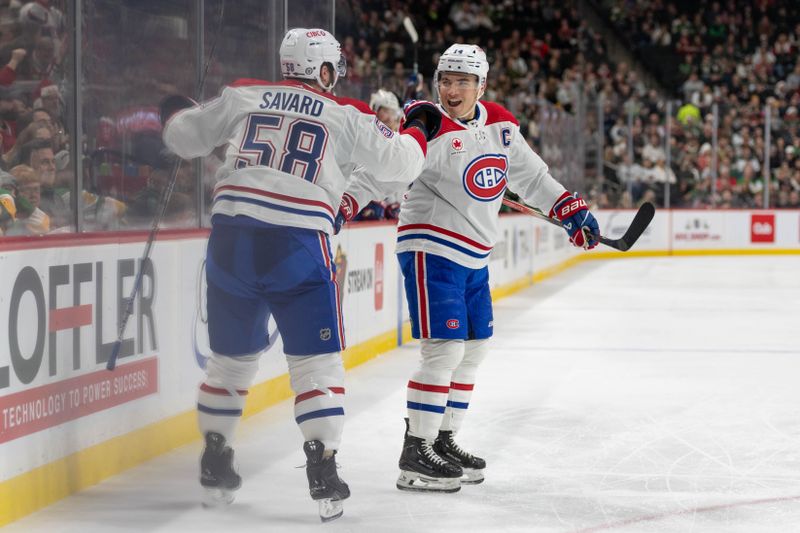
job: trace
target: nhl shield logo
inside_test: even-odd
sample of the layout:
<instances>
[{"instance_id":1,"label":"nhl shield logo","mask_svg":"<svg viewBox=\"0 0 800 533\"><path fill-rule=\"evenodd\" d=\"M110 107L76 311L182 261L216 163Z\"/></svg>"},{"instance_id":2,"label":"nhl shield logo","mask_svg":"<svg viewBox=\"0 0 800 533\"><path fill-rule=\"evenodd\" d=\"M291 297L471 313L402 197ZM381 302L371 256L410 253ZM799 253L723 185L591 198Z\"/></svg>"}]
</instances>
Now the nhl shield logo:
<instances>
[{"instance_id":1,"label":"nhl shield logo","mask_svg":"<svg viewBox=\"0 0 800 533\"><path fill-rule=\"evenodd\" d=\"M329 328L322 328L320 331L320 340L325 341L327 341L331 339L331 329Z\"/></svg>"},{"instance_id":2,"label":"nhl shield logo","mask_svg":"<svg viewBox=\"0 0 800 533\"><path fill-rule=\"evenodd\" d=\"M485 202L493 201L503 194L507 183L506 178L508 167L508 160L505 154L485 154L479 156L469 163L464 171L462 179L463 185L467 193L474 199Z\"/></svg>"}]
</instances>

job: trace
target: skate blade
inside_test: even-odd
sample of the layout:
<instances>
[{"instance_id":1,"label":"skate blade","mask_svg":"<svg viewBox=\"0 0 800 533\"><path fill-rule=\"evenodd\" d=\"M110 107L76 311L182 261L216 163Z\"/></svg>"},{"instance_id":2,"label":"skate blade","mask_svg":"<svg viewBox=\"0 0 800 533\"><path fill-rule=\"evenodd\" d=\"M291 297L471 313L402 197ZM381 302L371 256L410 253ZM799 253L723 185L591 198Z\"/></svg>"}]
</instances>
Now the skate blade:
<instances>
[{"instance_id":1,"label":"skate blade","mask_svg":"<svg viewBox=\"0 0 800 533\"><path fill-rule=\"evenodd\" d=\"M318 500L319 512L320 519L323 523L332 521L342 516L343 512L343 507L342 500L336 500L329 498Z\"/></svg>"},{"instance_id":2,"label":"skate blade","mask_svg":"<svg viewBox=\"0 0 800 533\"><path fill-rule=\"evenodd\" d=\"M461 487L461 478L435 478L424 476L414 472L402 471L397 481L396 485L398 489L406 491L425 492L438 492L451 493L458 492Z\"/></svg>"},{"instance_id":3,"label":"skate blade","mask_svg":"<svg viewBox=\"0 0 800 533\"><path fill-rule=\"evenodd\" d=\"M205 508L217 508L227 506L234 502L235 496L234 491L226 489L204 487L204 492L202 502L202 506Z\"/></svg>"},{"instance_id":4,"label":"skate blade","mask_svg":"<svg viewBox=\"0 0 800 533\"><path fill-rule=\"evenodd\" d=\"M461 484L474 485L479 484L483 482L485 478L483 474L483 470L463 469L463 474L464 474L461 478Z\"/></svg>"}]
</instances>

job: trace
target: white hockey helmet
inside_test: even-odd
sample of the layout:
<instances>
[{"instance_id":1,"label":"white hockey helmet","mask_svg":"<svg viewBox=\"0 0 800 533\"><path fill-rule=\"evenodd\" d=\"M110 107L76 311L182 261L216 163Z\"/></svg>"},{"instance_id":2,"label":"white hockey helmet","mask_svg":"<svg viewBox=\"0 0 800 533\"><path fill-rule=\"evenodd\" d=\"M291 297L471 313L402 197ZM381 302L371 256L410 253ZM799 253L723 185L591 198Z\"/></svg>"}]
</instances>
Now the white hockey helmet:
<instances>
[{"instance_id":1,"label":"white hockey helmet","mask_svg":"<svg viewBox=\"0 0 800 533\"><path fill-rule=\"evenodd\" d=\"M320 29L294 28L287 32L281 44L279 53L282 75L286 78L314 79L326 90L331 90L340 77L346 76L346 61L341 52L340 43L327 31ZM333 71L333 80L328 86L324 85L321 79L321 68L324 63L329 63Z\"/></svg>"},{"instance_id":2,"label":"white hockey helmet","mask_svg":"<svg viewBox=\"0 0 800 533\"><path fill-rule=\"evenodd\" d=\"M485 53L482 48L476 45L462 44L453 44L440 56L436 72L436 81L438 84L440 74L444 72L455 72L471 74L478 76L479 88L479 92L478 99L482 96L485 90L489 66Z\"/></svg>"},{"instance_id":3,"label":"white hockey helmet","mask_svg":"<svg viewBox=\"0 0 800 533\"><path fill-rule=\"evenodd\" d=\"M397 112L401 111L398 99L396 95L390 91L383 89L379 89L379 90L371 94L369 106L376 113L381 108L386 108L392 111Z\"/></svg>"}]
</instances>

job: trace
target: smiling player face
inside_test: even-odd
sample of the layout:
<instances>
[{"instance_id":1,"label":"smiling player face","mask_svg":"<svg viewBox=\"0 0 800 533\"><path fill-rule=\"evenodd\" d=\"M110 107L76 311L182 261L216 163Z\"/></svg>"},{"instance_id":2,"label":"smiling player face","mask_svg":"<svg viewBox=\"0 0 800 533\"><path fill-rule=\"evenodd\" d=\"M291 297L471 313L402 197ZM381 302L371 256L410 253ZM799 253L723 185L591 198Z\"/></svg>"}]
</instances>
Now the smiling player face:
<instances>
[{"instance_id":1,"label":"smiling player face","mask_svg":"<svg viewBox=\"0 0 800 533\"><path fill-rule=\"evenodd\" d=\"M444 72L439 75L438 88L441 103L447 112L451 117L464 120L468 120L473 118L475 114L475 106L479 96L480 89L477 75L448 72Z\"/></svg>"}]
</instances>

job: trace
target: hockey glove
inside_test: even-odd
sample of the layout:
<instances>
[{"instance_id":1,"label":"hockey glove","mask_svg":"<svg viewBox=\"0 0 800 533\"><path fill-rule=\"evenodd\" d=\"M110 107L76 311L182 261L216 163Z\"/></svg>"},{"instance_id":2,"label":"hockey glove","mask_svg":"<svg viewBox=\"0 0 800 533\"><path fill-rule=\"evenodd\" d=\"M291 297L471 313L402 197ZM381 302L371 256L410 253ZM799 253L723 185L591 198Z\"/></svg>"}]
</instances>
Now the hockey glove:
<instances>
[{"instance_id":1,"label":"hockey glove","mask_svg":"<svg viewBox=\"0 0 800 533\"><path fill-rule=\"evenodd\" d=\"M334 235L336 235L340 232L343 225L347 222L353 219L358 212L358 208L357 203L354 197L347 193L344 193L341 201L337 215L334 222Z\"/></svg>"},{"instance_id":2,"label":"hockey glove","mask_svg":"<svg viewBox=\"0 0 800 533\"><path fill-rule=\"evenodd\" d=\"M573 195L566 192L556 201L549 216L554 216L560 221L567 232L570 240L574 245L588 250L594 248L598 243L596 238L600 233L599 226L595 218L589 211L585 200L576 193Z\"/></svg>"},{"instance_id":3,"label":"hockey glove","mask_svg":"<svg viewBox=\"0 0 800 533\"><path fill-rule=\"evenodd\" d=\"M195 106L197 102L190 98L182 95L175 94L164 97L159 104L159 110L161 125L164 126L169 119L176 113L181 110Z\"/></svg>"},{"instance_id":4,"label":"hockey glove","mask_svg":"<svg viewBox=\"0 0 800 533\"><path fill-rule=\"evenodd\" d=\"M372 201L356 215L355 220L380 220L384 218L385 206L384 202Z\"/></svg>"},{"instance_id":5,"label":"hockey glove","mask_svg":"<svg viewBox=\"0 0 800 533\"><path fill-rule=\"evenodd\" d=\"M385 212L385 218L388 220L395 220L399 218L400 210L400 203L394 202L387 205Z\"/></svg>"},{"instance_id":6,"label":"hockey glove","mask_svg":"<svg viewBox=\"0 0 800 533\"><path fill-rule=\"evenodd\" d=\"M405 119L401 130L413 127L420 129L425 135L427 141L433 140L441 128L442 116L441 111L432 103L428 101L410 101L404 108Z\"/></svg>"}]
</instances>

